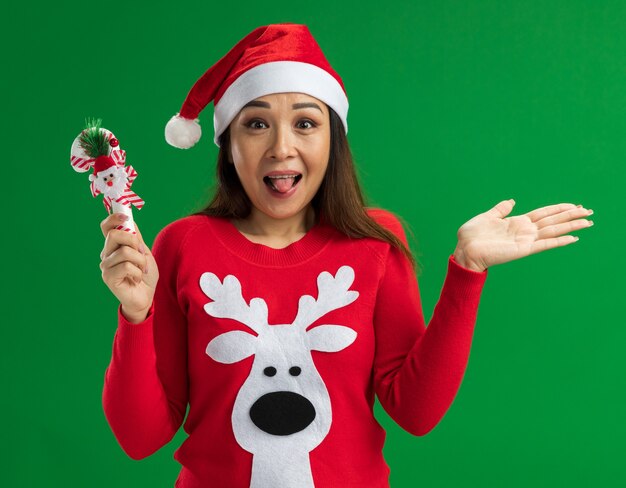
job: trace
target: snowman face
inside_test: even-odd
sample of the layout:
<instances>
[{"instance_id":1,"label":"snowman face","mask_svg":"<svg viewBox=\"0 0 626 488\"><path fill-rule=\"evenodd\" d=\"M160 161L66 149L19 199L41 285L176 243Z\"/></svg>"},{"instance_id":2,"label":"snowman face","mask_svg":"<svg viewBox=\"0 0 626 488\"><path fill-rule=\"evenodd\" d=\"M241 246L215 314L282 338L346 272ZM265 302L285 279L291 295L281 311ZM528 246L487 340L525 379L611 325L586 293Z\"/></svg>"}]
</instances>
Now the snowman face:
<instances>
[{"instance_id":1,"label":"snowman face","mask_svg":"<svg viewBox=\"0 0 626 488\"><path fill-rule=\"evenodd\" d=\"M115 167L113 166L97 173L94 178L95 188L108 197L115 198L119 198L123 193L128 181L126 172L125 172L124 167Z\"/></svg>"}]
</instances>

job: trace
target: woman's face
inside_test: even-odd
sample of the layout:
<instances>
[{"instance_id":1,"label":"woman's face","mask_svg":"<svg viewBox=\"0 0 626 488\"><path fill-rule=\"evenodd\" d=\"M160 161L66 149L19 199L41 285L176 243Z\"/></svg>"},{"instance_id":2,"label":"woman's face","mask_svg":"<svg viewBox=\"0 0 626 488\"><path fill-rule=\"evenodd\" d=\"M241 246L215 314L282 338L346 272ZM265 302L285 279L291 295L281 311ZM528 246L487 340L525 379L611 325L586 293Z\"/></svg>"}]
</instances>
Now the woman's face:
<instances>
[{"instance_id":1,"label":"woman's face","mask_svg":"<svg viewBox=\"0 0 626 488\"><path fill-rule=\"evenodd\" d=\"M327 105L316 98L300 93L279 93L260 97L248 103L230 124L231 152L229 156L245 191L256 210L274 219L282 219L299 215L306 216L306 210L321 184L327 169L330 151L330 119Z\"/></svg>"}]
</instances>

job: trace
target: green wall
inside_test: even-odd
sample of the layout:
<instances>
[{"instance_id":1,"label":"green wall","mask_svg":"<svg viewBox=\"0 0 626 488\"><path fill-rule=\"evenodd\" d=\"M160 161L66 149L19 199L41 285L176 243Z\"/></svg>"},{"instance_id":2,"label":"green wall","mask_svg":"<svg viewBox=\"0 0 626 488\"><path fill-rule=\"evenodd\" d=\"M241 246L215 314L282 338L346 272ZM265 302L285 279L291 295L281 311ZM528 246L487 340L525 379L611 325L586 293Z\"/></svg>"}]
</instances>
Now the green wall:
<instances>
[{"instance_id":1,"label":"green wall","mask_svg":"<svg viewBox=\"0 0 626 488\"><path fill-rule=\"evenodd\" d=\"M199 208L208 199L217 149L212 142L212 105L200 117L206 135L192 151L176 150L163 141L164 124L179 108L193 82L243 36L259 25L281 22L306 23L345 83L350 102L348 135L370 203L394 211L409 223L422 269L419 279L426 316L432 315L460 224L504 199L516 198L515 215L558 202L581 203L595 211L593 228L578 232L578 243L490 269L479 312L472 351L464 382L448 414L429 435L415 438L399 429L377 406L377 415L388 431L385 453L393 487L544 487L625 486L626 382L624 299L624 195L626 147L626 3L619 1L503 1L337 2L207 2L46 2L37 0L4 6L0 18L4 200L2 326L2 485L14 487L172 487L180 466L171 458L184 433L151 457L137 463L123 454L106 423L101 406L101 389L116 326L116 302L100 278L99 255L104 241L98 224L106 215L100 199L90 197L87 176L74 173L69 164L69 146L89 116L100 117L116 135L140 174L133 187L148 203L135 217L149 243L164 225Z\"/></svg>"}]
</instances>

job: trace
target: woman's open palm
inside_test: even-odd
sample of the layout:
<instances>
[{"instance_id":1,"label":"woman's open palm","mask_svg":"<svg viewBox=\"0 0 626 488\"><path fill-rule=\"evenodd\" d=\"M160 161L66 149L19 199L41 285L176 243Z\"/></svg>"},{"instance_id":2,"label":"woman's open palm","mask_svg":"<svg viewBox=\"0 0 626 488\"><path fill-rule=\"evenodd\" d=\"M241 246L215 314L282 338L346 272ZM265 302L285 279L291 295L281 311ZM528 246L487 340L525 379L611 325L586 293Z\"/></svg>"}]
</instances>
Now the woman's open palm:
<instances>
[{"instance_id":1,"label":"woman's open palm","mask_svg":"<svg viewBox=\"0 0 626 488\"><path fill-rule=\"evenodd\" d=\"M591 226L593 222L585 219L594 212L568 202L539 208L522 215L507 217L515 204L514 199L501 202L491 209L474 217L460 227L457 234L458 242L454 259L464 266L477 271L482 271L488 267L521 258L535 253L577 242L578 238L567 233Z\"/></svg>"}]
</instances>

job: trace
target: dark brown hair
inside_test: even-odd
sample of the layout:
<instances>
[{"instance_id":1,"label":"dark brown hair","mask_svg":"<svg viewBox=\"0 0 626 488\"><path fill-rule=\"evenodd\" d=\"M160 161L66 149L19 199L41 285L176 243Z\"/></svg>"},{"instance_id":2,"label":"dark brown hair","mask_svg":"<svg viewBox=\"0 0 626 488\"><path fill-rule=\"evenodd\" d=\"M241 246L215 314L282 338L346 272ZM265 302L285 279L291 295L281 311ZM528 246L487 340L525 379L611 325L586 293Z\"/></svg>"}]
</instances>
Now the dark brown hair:
<instances>
[{"instance_id":1,"label":"dark brown hair","mask_svg":"<svg viewBox=\"0 0 626 488\"><path fill-rule=\"evenodd\" d=\"M330 152L328 166L322 183L312 201L312 205L315 211L316 221L322 214L325 221L344 234L352 238L372 237L387 242L400 250L409 260L415 269L416 262L409 248L393 233L379 224L367 214L364 196L359 184L352 155L341 120L334 110L328 107L330 114ZM217 156L216 181L216 188L213 198L206 207L193 215L206 215L225 218L244 219L251 213L251 203L240 182L233 164L229 163L228 150L230 143L230 131L228 127L219 137L220 148Z\"/></svg>"}]
</instances>

